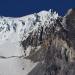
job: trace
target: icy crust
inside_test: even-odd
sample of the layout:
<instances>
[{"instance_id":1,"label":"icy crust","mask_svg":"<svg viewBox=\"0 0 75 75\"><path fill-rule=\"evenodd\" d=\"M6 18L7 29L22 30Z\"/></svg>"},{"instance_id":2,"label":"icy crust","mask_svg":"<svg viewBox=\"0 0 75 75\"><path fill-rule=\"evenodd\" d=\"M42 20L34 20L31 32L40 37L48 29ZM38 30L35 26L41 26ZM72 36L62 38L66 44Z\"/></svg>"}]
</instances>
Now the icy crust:
<instances>
[{"instance_id":1,"label":"icy crust","mask_svg":"<svg viewBox=\"0 0 75 75\"><path fill-rule=\"evenodd\" d=\"M1 44L7 40L12 38L13 43L14 42L17 41L21 41L26 39L29 35L29 33L32 33L30 32L37 30L39 27L44 26L42 27L48 26L52 24L52 26L54 22L58 17L58 13L54 12L53 13L50 9L49 11L42 11L38 13L36 13L29 15L21 17L16 18L10 17L0 17L0 44Z\"/></svg>"}]
</instances>

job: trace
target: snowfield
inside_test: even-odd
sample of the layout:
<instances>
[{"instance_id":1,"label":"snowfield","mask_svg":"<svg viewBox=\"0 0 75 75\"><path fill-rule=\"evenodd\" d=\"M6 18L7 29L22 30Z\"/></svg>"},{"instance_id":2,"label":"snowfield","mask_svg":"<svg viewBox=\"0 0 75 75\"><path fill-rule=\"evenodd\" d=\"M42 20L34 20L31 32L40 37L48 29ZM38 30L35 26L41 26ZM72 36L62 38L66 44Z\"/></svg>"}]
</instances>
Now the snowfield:
<instances>
[{"instance_id":1,"label":"snowfield","mask_svg":"<svg viewBox=\"0 0 75 75\"><path fill-rule=\"evenodd\" d=\"M0 75L26 75L39 63L34 63L29 60L24 59L20 58L21 59L17 58L11 58L9 59L0 59Z\"/></svg>"}]
</instances>

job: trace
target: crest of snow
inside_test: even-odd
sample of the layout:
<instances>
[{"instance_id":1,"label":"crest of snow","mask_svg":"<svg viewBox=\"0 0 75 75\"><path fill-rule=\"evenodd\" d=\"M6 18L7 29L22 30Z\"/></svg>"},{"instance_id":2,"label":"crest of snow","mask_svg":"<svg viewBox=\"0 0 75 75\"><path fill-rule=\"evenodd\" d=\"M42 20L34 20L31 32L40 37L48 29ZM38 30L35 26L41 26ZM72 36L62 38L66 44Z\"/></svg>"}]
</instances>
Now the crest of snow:
<instances>
[{"instance_id":1,"label":"crest of snow","mask_svg":"<svg viewBox=\"0 0 75 75\"><path fill-rule=\"evenodd\" d=\"M43 26L44 27L49 25L55 22L54 21L56 18L57 20L58 14L59 13L53 12L50 10L48 11L42 11L38 13L36 13L29 15L21 17L16 18L8 17L0 17L0 44L1 44L9 39L11 39L12 42L16 42L17 40L17 42L23 40L24 40L29 36L29 32L30 33L33 31L38 30L38 27Z\"/></svg>"}]
</instances>

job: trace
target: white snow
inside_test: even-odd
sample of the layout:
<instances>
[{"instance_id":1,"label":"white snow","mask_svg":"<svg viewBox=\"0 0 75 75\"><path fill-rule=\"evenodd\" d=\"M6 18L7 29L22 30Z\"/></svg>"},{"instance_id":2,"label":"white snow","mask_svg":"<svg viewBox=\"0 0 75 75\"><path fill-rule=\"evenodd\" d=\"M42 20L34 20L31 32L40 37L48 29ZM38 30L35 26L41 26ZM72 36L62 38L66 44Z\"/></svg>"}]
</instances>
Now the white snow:
<instances>
[{"instance_id":1,"label":"white snow","mask_svg":"<svg viewBox=\"0 0 75 75\"><path fill-rule=\"evenodd\" d=\"M25 52L27 57L28 55L29 57L30 52L32 48L30 45Z\"/></svg>"},{"instance_id":2,"label":"white snow","mask_svg":"<svg viewBox=\"0 0 75 75\"><path fill-rule=\"evenodd\" d=\"M22 59L16 58L11 58L9 59L0 59L0 75L26 75L39 63L34 63L29 60L24 59L20 58ZM23 69L24 69L24 70L23 71Z\"/></svg>"}]
</instances>

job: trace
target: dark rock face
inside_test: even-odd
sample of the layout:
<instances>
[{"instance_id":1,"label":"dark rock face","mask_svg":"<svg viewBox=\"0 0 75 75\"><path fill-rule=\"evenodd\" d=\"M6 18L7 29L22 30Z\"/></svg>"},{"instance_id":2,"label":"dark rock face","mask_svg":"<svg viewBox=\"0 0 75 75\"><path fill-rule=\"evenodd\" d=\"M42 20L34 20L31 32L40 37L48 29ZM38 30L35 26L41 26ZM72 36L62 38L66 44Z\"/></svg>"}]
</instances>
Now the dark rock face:
<instances>
[{"instance_id":1,"label":"dark rock face","mask_svg":"<svg viewBox=\"0 0 75 75\"><path fill-rule=\"evenodd\" d=\"M72 42L72 46L75 48L74 44L75 46L75 9L70 9L68 15L66 17L66 22L67 26L66 24L68 31L68 36L69 40L73 41Z\"/></svg>"},{"instance_id":2,"label":"dark rock face","mask_svg":"<svg viewBox=\"0 0 75 75\"><path fill-rule=\"evenodd\" d=\"M69 13L69 14L65 16L66 28L64 28L61 22L62 22L64 18L60 17L56 20L54 26L50 27L45 27L45 30L42 26L40 29L40 32L36 31L31 33L29 37L28 36L27 40L22 41L22 45L26 51L26 48L30 45L32 47L34 47L34 49L32 49L29 55L30 56L28 56L24 58L29 59L34 62L39 62L38 65L27 75L75 75L75 52L74 48L75 49L74 45L75 45L75 20L74 21L75 17L75 9L72 9ZM36 50L38 46L42 46L38 49L40 50Z\"/></svg>"}]
</instances>

